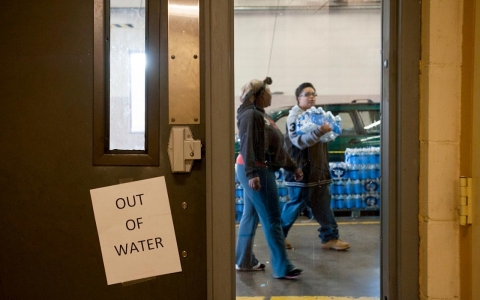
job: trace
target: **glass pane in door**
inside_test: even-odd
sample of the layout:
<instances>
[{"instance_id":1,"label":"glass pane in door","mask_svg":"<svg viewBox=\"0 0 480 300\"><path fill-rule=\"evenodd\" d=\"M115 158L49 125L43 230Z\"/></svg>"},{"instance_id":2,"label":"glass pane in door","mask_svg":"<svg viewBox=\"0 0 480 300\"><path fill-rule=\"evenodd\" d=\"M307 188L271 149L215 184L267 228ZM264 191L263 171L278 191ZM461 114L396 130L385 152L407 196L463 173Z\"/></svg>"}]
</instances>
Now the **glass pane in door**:
<instances>
[{"instance_id":1,"label":"glass pane in door","mask_svg":"<svg viewBox=\"0 0 480 300\"><path fill-rule=\"evenodd\" d=\"M109 150L145 150L145 70L148 60L145 55L146 20L145 13L145 0L110 0L110 27L108 40L109 48L108 70L109 78L109 94L110 98L109 107L110 111L109 134Z\"/></svg>"}]
</instances>

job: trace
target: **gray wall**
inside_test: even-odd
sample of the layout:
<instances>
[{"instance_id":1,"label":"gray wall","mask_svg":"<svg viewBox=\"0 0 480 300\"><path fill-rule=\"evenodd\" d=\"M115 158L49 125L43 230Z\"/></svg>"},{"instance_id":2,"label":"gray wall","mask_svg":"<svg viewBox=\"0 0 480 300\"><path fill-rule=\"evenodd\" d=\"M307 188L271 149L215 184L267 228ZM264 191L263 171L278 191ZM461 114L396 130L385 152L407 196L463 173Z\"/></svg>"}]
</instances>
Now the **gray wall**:
<instances>
[{"instance_id":1,"label":"gray wall","mask_svg":"<svg viewBox=\"0 0 480 300\"><path fill-rule=\"evenodd\" d=\"M380 101L381 61L381 9L349 9L333 10L313 8L309 10L288 10L240 11L235 12L235 91L237 104L241 87L253 78L262 79L267 75L273 78L272 92L284 92L281 96L274 95L272 107L291 104L296 101L292 96L296 87L303 82L308 81L313 83L320 95L317 100L323 102L347 102L357 98L370 98L377 102Z\"/></svg>"}]
</instances>

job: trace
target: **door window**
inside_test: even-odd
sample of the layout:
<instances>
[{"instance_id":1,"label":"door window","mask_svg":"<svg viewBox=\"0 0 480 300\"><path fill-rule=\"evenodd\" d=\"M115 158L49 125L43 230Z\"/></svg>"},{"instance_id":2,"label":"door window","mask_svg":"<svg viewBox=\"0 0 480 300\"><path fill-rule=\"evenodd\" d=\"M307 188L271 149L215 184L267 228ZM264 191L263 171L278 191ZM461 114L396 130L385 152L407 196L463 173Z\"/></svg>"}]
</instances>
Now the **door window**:
<instances>
[{"instance_id":1,"label":"door window","mask_svg":"<svg viewBox=\"0 0 480 300\"><path fill-rule=\"evenodd\" d=\"M159 18L159 3L145 0L95 0L94 49L94 119L93 164L98 165L158 165L159 161L158 153L159 149L159 108L160 100L159 77L160 68L159 59L159 39L160 33Z\"/></svg>"},{"instance_id":2,"label":"door window","mask_svg":"<svg viewBox=\"0 0 480 300\"><path fill-rule=\"evenodd\" d=\"M144 1L122 0L110 0L109 44L108 60L109 70L107 81L109 85L109 97L110 112L109 121L110 125L109 140L109 150L145 150L145 144L145 43L145 26L146 22L145 11L145 5Z\"/></svg>"}]
</instances>

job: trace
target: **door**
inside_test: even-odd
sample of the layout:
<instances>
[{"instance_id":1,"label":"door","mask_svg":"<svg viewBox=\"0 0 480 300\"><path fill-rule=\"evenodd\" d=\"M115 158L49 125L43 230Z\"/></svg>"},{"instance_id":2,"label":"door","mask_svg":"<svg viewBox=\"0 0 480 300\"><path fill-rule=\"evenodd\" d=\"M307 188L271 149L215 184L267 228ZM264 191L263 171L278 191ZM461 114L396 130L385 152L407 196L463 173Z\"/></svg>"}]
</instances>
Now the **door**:
<instances>
[{"instance_id":1,"label":"door","mask_svg":"<svg viewBox=\"0 0 480 300\"><path fill-rule=\"evenodd\" d=\"M42 5L25 2L2 1L0 5L0 36L10 41L0 45L0 88L1 92L0 117L2 128L0 175L1 188L0 195L0 265L1 299L207 299L207 275L206 174L205 149L201 161L195 161L191 174L171 174L167 151L168 139L171 126L168 121L168 93L166 71L166 23L159 21L167 19L167 2L158 2L147 19L160 25L156 36L149 36L158 42L160 56L157 89L160 101L153 116L158 122L158 163L147 165L93 165L94 115L94 64L94 10L93 1L77 2L51 1ZM107 285L89 189L114 185L126 180L141 180L159 176L165 176L182 268L182 272L160 276L145 282ZM194 138L206 143L204 114L199 125L190 125Z\"/></svg>"}]
</instances>

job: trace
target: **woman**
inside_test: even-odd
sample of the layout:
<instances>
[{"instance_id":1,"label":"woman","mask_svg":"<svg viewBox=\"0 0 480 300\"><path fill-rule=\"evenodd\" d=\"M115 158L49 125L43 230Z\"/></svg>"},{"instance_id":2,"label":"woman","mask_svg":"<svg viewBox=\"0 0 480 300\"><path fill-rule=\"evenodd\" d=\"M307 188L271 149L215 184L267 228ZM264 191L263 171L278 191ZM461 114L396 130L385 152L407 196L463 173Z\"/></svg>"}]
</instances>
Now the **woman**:
<instances>
[{"instance_id":1,"label":"woman","mask_svg":"<svg viewBox=\"0 0 480 300\"><path fill-rule=\"evenodd\" d=\"M270 252L273 274L275 278L293 279L300 275L302 270L295 268L288 259L286 254L284 238L281 225L279 201L275 177L275 172L282 167L293 172L296 180L302 180L303 174L283 148L283 136L272 119L263 110L271 104L271 95L268 85L273 82L268 76L264 81L254 80L242 87L241 104L237 111L237 125L239 130L240 144L240 154L237 158L237 175L244 188L244 211L240 221L236 251L236 269L240 271L263 271L266 266L257 260L253 252L253 243L258 223L260 220Z\"/></svg>"},{"instance_id":2,"label":"woman","mask_svg":"<svg viewBox=\"0 0 480 300\"><path fill-rule=\"evenodd\" d=\"M333 129L327 122L304 134L299 135L296 131L297 118L316 104L316 90L311 83L306 82L299 85L295 91L298 103L290 110L287 121L288 134L285 138L285 149L305 172L305 178L300 182L295 182L294 174L287 171L285 175L285 181L290 199L285 205L281 214L283 232L286 238L289 231L297 218L307 205L311 208L314 218L320 224L319 233L323 249L330 249L341 251L349 249L351 244L339 239L338 225L330 205L331 196L330 187L332 180L329 168L327 144L320 141L321 137ZM292 247L286 242L287 248Z\"/></svg>"}]
</instances>

